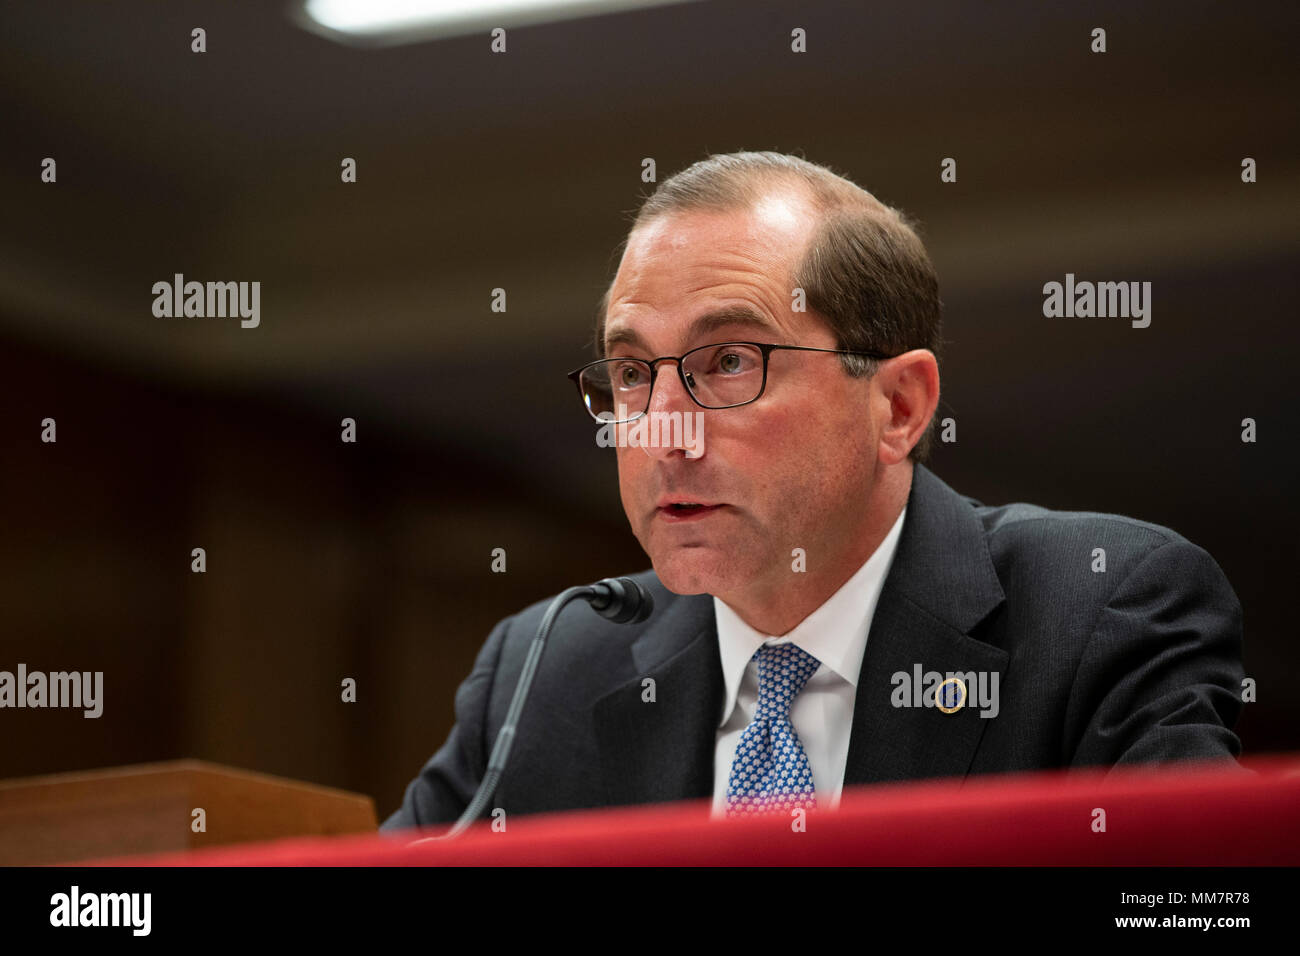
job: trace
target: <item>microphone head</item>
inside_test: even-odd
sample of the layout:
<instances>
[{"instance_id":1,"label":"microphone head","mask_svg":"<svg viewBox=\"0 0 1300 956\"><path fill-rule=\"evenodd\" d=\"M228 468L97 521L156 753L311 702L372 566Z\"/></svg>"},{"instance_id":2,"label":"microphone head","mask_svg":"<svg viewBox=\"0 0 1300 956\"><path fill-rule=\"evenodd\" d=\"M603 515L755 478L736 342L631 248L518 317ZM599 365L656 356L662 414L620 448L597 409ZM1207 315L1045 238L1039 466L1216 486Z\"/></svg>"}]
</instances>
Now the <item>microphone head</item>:
<instances>
[{"instance_id":1,"label":"microphone head","mask_svg":"<svg viewBox=\"0 0 1300 956\"><path fill-rule=\"evenodd\" d=\"M634 624L646 621L653 611L653 598L647 590L629 577L603 579L592 586L595 592L587 599L596 612L613 622Z\"/></svg>"}]
</instances>

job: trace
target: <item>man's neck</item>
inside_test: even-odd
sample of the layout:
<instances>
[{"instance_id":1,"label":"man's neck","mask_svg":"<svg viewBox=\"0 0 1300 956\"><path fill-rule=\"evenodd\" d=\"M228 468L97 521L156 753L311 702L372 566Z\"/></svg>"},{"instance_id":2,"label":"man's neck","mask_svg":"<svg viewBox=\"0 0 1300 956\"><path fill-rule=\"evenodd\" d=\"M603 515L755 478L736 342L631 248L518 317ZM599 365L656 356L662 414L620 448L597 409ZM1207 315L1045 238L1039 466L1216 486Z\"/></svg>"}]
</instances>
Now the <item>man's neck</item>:
<instances>
[{"instance_id":1,"label":"man's neck","mask_svg":"<svg viewBox=\"0 0 1300 956\"><path fill-rule=\"evenodd\" d=\"M910 493L914 467L910 460L904 468L894 468L888 477L876 483L868 504L865 529L854 536L838 557L822 570L804 573L788 571L775 581L767 580L741 595L718 596L749 626L760 633L778 637L788 633L835 594L873 555L890 532L906 504Z\"/></svg>"}]
</instances>

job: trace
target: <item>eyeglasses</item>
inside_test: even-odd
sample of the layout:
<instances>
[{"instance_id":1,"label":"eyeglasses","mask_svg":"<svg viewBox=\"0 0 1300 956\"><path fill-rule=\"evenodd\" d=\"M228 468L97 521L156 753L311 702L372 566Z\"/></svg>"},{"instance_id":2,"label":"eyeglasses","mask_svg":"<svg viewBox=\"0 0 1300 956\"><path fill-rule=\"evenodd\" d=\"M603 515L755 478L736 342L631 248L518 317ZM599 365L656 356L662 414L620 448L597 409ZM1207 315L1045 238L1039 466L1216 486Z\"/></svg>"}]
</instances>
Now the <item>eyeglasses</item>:
<instances>
[{"instance_id":1,"label":"eyeglasses","mask_svg":"<svg viewBox=\"0 0 1300 956\"><path fill-rule=\"evenodd\" d=\"M567 374L575 382L587 410L595 420L604 423L631 422L647 412L660 362L674 362L680 378L687 392L696 404L708 410L742 406L758 400L766 389L770 354L777 350L817 352L885 359L896 357L873 351L833 349L747 342L728 342L701 346L680 356L664 356L649 360L618 358L597 360Z\"/></svg>"}]
</instances>

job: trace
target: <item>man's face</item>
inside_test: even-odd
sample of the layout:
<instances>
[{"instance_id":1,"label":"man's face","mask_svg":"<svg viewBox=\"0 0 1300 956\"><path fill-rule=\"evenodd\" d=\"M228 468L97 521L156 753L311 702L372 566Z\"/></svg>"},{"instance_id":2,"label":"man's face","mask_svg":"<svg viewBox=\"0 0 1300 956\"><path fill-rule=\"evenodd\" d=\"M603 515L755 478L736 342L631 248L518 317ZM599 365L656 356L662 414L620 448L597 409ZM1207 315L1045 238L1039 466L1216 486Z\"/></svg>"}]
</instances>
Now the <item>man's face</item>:
<instances>
[{"instance_id":1,"label":"man's face","mask_svg":"<svg viewBox=\"0 0 1300 956\"><path fill-rule=\"evenodd\" d=\"M771 354L766 391L756 403L708 411L693 403L671 363L660 364L651 399L650 413L704 414L695 458L680 447L620 447L617 451L621 499L632 528L665 586L678 594L710 593L730 602L791 585L793 549L803 548L809 570L837 568L860 539L875 471L875 426L868 410L873 399L869 380L848 377L837 355L777 350ZM798 193L774 192L748 210L672 213L649 222L631 235L611 292L605 335L607 356L649 359L712 343L742 341L836 348L835 338L820 316L792 310L792 273L816 226L816 212ZM717 318L717 312L752 311L752 318ZM675 509L673 503L700 503L709 508Z\"/></svg>"}]
</instances>

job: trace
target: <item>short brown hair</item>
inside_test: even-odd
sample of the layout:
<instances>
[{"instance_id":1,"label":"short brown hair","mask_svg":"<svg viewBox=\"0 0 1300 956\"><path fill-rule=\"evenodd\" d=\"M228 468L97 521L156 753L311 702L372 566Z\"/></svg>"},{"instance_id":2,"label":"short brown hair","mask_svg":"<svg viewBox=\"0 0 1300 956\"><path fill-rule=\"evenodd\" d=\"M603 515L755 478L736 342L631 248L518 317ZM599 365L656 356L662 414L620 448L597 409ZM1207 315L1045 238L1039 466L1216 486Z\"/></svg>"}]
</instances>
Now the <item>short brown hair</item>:
<instances>
[{"instance_id":1,"label":"short brown hair","mask_svg":"<svg viewBox=\"0 0 1300 956\"><path fill-rule=\"evenodd\" d=\"M632 232L663 214L697 210L727 211L751 206L774 186L794 184L804 187L822 218L794 275L794 285L804 290L808 306L826 318L840 348L897 354L914 349L928 349L938 357L941 349L941 310L936 273L912 221L832 169L781 153L766 151L711 155L668 178L642 203L620 248L624 249ZM929 459L937 419L935 415L909 454L914 462L923 463ZM877 361L855 356L840 356L847 373L858 377L875 373ZM595 351L603 357L605 323L612 283L601 299L595 331Z\"/></svg>"}]
</instances>

